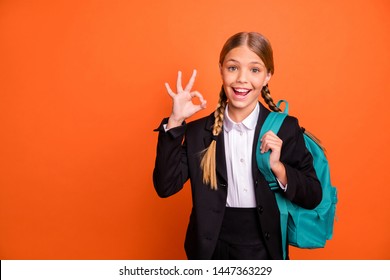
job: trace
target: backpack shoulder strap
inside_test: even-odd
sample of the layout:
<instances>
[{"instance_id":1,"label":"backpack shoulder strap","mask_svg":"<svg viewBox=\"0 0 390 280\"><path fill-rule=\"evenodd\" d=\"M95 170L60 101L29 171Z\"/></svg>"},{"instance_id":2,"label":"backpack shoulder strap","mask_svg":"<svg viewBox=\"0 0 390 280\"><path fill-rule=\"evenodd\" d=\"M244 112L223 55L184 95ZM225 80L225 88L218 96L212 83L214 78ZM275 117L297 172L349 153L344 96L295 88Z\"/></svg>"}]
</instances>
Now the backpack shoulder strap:
<instances>
[{"instance_id":1,"label":"backpack shoulder strap","mask_svg":"<svg viewBox=\"0 0 390 280\"><path fill-rule=\"evenodd\" d=\"M277 103L278 108L283 101L286 104L285 109L282 113L278 112L270 112L262 126L258 140L256 150L256 157L257 165L259 169L265 178L271 190L276 191L279 187L278 183L270 167L270 151L262 154L260 151L261 139L266 132L270 130L277 134L282 124L288 113L288 105L287 101L282 100ZM275 196L278 206L280 214L280 219L283 249L283 259L286 259L286 254L287 254L285 246L287 246L287 233L288 211L288 205L287 201L283 198L281 194L277 192L275 192Z\"/></svg>"},{"instance_id":2,"label":"backpack shoulder strap","mask_svg":"<svg viewBox=\"0 0 390 280\"><path fill-rule=\"evenodd\" d=\"M256 158L257 164L260 170L264 176L269 185L271 190L275 190L279 188L275 177L271 170L269 162L270 151L267 152L261 155L260 151L261 139L266 132L270 130L277 134L283 122L287 115L288 111L288 105L287 101L282 100L277 103L278 108L282 102L286 103L285 111L281 113L279 112L270 112L262 126L257 144L256 153Z\"/></svg>"}]
</instances>

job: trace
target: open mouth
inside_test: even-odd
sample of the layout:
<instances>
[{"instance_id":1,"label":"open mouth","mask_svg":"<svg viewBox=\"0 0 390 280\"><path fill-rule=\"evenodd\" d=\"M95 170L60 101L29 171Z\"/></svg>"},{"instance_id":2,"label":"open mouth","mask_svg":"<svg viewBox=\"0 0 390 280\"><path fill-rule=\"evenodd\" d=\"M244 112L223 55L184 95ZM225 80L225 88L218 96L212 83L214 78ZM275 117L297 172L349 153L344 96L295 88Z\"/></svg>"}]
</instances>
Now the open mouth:
<instances>
[{"instance_id":1,"label":"open mouth","mask_svg":"<svg viewBox=\"0 0 390 280\"><path fill-rule=\"evenodd\" d=\"M240 88L233 88L234 93L239 96L246 96L251 91L250 89Z\"/></svg>"}]
</instances>

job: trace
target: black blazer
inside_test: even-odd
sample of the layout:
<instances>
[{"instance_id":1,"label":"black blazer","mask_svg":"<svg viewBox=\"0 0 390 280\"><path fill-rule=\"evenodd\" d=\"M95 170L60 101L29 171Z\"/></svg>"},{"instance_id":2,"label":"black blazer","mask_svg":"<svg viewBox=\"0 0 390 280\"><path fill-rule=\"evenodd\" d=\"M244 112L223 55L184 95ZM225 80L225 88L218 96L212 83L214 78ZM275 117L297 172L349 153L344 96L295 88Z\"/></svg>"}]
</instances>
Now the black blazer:
<instances>
[{"instance_id":1,"label":"black blazer","mask_svg":"<svg viewBox=\"0 0 390 280\"><path fill-rule=\"evenodd\" d=\"M166 118L155 131L159 131L157 150L153 179L155 190L160 197L168 197L180 191L186 181L190 178L193 205L187 230L185 244L185 248L188 259L210 259L214 251L217 242L226 204L228 187L224 143L224 133L220 133L217 140L216 162L218 190L211 190L209 186L204 184L200 166L201 152L208 147L212 139L212 129L214 122L214 114L164 132L163 124L168 123ZM322 196L322 190L314 169L311 155L305 147L302 130L296 118L288 116L285 120L278 134L283 141L281 153L281 160L286 168L288 183L287 191L283 193L288 199L301 206L309 209L314 208L320 203ZM261 127L270 111L260 103L260 112L255 132L252 156L252 169L258 214L264 243L271 259L282 259L282 248L279 212L274 193L270 189L263 176L257 168L255 150Z\"/></svg>"}]
</instances>

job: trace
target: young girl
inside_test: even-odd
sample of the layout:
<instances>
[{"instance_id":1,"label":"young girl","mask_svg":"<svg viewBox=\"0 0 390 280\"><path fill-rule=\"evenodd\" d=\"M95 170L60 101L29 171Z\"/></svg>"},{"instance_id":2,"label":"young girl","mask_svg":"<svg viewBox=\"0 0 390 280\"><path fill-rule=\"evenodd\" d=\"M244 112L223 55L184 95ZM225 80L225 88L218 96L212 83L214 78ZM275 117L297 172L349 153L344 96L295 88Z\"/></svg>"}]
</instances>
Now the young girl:
<instances>
[{"instance_id":1,"label":"young girl","mask_svg":"<svg viewBox=\"0 0 390 280\"><path fill-rule=\"evenodd\" d=\"M173 98L173 108L170 117L163 120L158 129L159 133L155 166L153 177L155 189L160 197L167 197L176 193L182 189L184 183L189 179L191 183L193 205L185 240L185 248L188 259L283 259L283 247L288 245L282 245L279 212L275 197L257 166L255 154L257 141L261 127L270 111L257 100L260 95L271 110L279 111L271 97L268 84L274 72L273 53L270 43L264 36L255 32L243 32L234 35L226 41L220 54L219 64L222 81L222 86L216 110L210 115L187 124L185 120L206 106L206 102L200 93L192 90L196 75L196 70L183 90L181 72L177 76L176 94L166 83L167 92ZM261 152L270 151L270 166L285 197L301 207L313 209L321 202L322 191L312 163L312 157L305 147L303 133L296 118L289 116L285 120L278 134L268 131L261 139ZM193 97L197 97L201 100L199 106L192 102Z\"/></svg>"}]
</instances>

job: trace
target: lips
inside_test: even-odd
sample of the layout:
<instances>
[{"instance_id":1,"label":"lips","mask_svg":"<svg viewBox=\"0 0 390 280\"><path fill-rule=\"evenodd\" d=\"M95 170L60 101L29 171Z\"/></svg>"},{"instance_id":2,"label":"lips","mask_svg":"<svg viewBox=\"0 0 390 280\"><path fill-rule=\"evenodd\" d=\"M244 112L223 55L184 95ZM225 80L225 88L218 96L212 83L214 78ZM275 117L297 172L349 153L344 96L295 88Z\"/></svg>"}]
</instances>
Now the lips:
<instances>
[{"instance_id":1,"label":"lips","mask_svg":"<svg viewBox=\"0 0 390 280\"><path fill-rule=\"evenodd\" d=\"M233 88L234 93L239 96L246 96L251 91L250 89L240 88Z\"/></svg>"}]
</instances>

